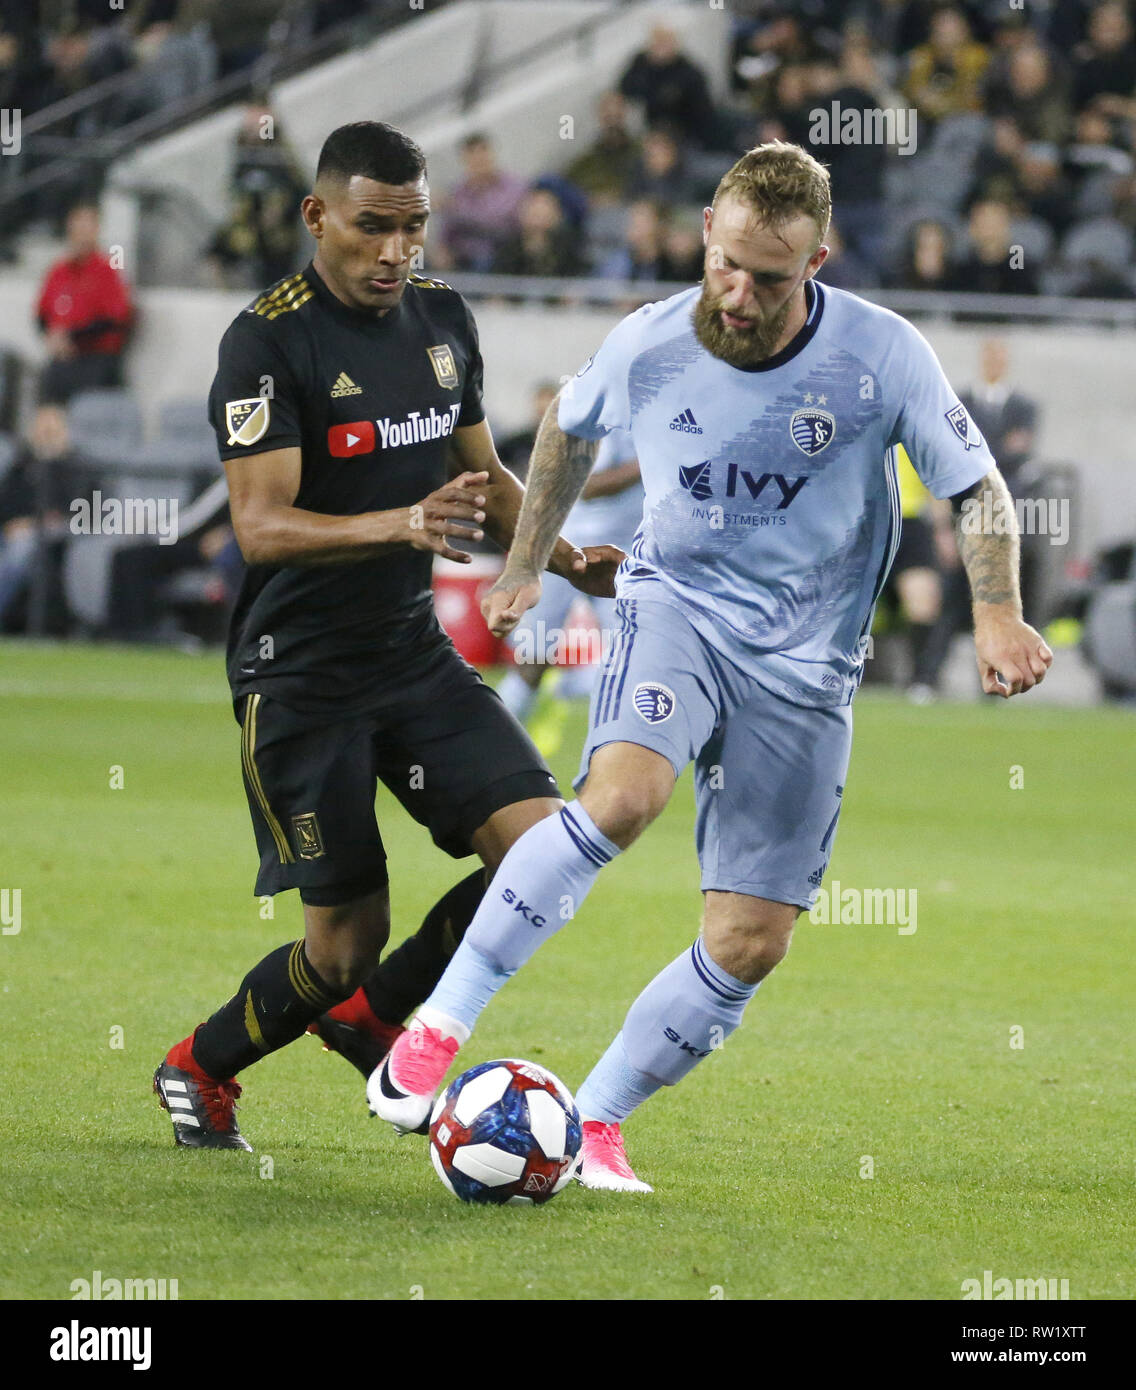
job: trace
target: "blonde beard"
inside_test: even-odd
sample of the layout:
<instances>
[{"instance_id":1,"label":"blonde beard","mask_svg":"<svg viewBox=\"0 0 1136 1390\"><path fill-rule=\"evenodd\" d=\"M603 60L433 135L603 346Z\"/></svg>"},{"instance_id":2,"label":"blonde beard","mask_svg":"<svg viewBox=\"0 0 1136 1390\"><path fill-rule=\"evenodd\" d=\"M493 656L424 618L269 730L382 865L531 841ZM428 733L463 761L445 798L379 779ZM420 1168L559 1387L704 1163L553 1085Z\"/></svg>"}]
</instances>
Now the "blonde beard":
<instances>
[{"instance_id":1,"label":"blonde beard","mask_svg":"<svg viewBox=\"0 0 1136 1390\"><path fill-rule=\"evenodd\" d=\"M732 366L745 369L758 365L772 356L785 327L792 305L792 298L786 302L773 318L756 321L753 327L741 330L728 327L721 321L721 305L710 293L708 285L703 281L702 293L693 310L693 327L698 341L708 352Z\"/></svg>"}]
</instances>

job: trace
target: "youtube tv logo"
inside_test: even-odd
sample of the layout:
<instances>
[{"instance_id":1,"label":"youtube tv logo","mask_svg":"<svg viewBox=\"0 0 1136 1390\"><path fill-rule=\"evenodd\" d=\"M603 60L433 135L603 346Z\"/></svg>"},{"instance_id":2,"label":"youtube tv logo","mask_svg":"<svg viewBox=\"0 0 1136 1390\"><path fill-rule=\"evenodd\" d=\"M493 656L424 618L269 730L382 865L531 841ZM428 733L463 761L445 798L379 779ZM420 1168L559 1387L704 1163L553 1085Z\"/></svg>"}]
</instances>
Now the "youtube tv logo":
<instances>
[{"instance_id":1,"label":"youtube tv logo","mask_svg":"<svg viewBox=\"0 0 1136 1390\"><path fill-rule=\"evenodd\" d=\"M360 421L330 427L328 431L328 449L331 457L344 458L375 451L375 427L373 421Z\"/></svg>"}]
</instances>

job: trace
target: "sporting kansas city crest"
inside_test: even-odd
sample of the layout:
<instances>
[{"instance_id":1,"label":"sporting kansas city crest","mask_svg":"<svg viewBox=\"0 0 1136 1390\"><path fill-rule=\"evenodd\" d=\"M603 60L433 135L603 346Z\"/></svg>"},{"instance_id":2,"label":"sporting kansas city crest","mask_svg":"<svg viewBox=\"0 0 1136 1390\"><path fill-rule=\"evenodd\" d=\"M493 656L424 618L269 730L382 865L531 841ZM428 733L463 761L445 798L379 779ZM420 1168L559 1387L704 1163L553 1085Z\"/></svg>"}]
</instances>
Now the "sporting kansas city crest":
<instances>
[{"instance_id":1,"label":"sporting kansas city crest","mask_svg":"<svg viewBox=\"0 0 1136 1390\"><path fill-rule=\"evenodd\" d=\"M633 704L638 713L650 724L657 724L665 721L672 715L676 702L674 692L664 685L656 682L644 682L637 685L633 693Z\"/></svg>"},{"instance_id":2,"label":"sporting kansas city crest","mask_svg":"<svg viewBox=\"0 0 1136 1390\"><path fill-rule=\"evenodd\" d=\"M945 417L956 434L964 444L965 450L978 446L981 441L979 433L964 405L960 403L945 413Z\"/></svg>"},{"instance_id":3,"label":"sporting kansas city crest","mask_svg":"<svg viewBox=\"0 0 1136 1390\"><path fill-rule=\"evenodd\" d=\"M794 412L790 421L790 432L795 444L802 452L811 457L824 450L831 442L835 434L836 422L834 417L829 411L813 408L802 408Z\"/></svg>"},{"instance_id":4,"label":"sporting kansas city crest","mask_svg":"<svg viewBox=\"0 0 1136 1390\"><path fill-rule=\"evenodd\" d=\"M247 447L257 442L267 433L270 417L270 402L268 397L259 397L226 402L226 422L229 434L227 445L239 444Z\"/></svg>"}]
</instances>

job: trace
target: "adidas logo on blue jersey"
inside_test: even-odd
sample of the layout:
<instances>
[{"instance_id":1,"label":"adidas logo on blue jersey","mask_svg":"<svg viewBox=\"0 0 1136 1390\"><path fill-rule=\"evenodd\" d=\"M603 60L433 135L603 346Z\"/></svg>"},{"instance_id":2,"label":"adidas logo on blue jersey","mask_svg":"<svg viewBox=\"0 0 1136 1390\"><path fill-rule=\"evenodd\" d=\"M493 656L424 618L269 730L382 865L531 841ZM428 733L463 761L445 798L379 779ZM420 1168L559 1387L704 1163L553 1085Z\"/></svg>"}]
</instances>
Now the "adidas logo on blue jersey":
<instances>
[{"instance_id":1,"label":"adidas logo on blue jersey","mask_svg":"<svg viewBox=\"0 0 1136 1390\"><path fill-rule=\"evenodd\" d=\"M671 430L693 434L701 435L703 431L696 421L691 410L687 408L672 420L669 426Z\"/></svg>"}]
</instances>

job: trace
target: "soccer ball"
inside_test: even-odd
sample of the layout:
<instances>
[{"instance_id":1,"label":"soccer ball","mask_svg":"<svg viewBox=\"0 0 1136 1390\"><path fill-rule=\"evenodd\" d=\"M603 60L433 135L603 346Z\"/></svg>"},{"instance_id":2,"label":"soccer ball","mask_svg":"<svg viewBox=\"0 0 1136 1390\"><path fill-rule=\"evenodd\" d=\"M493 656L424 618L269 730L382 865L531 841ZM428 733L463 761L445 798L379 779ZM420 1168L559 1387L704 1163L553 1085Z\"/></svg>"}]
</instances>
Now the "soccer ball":
<instances>
[{"instance_id":1,"label":"soccer ball","mask_svg":"<svg viewBox=\"0 0 1136 1390\"><path fill-rule=\"evenodd\" d=\"M490 1204L540 1204L549 1200L570 1181L576 1170L582 1135L580 1117L570 1092L551 1072L533 1063L513 1058L482 1063L461 1074L438 1099L432 1114L430 1128L432 1163L445 1187L465 1202Z\"/></svg>"}]
</instances>

